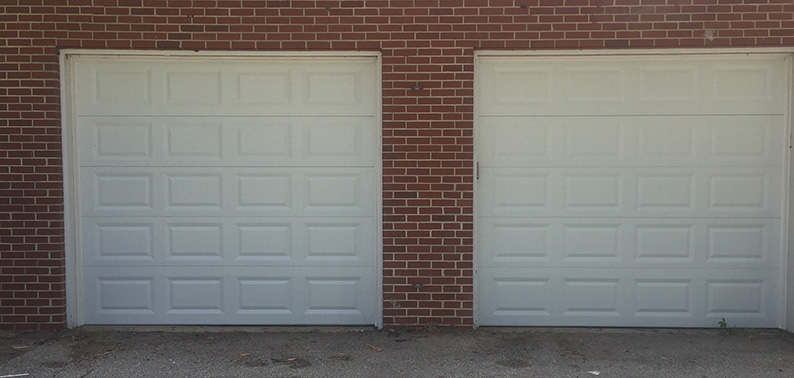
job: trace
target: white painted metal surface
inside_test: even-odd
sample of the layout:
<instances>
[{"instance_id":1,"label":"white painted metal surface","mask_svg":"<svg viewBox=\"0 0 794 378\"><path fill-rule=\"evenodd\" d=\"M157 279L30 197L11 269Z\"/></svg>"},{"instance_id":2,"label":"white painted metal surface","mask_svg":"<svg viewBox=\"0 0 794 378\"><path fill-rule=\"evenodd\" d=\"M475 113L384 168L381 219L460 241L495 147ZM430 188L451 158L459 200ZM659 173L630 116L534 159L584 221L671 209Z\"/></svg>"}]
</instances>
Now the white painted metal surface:
<instances>
[{"instance_id":1,"label":"white painted metal surface","mask_svg":"<svg viewBox=\"0 0 794 378\"><path fill-rule=\"evenodd\" d=\"M776 327L780 324L781 231L783 212L784 162L787 139L785 132L785 58L781 56L595 57L482 57L477 61L477 116L476 143L479 162L476 232L478 325L715 327L722 318L737 326Z\"/></svg>"},{"instance_id":2,"label":"white painted metal surface","mask_svg":"<svg viewBox=\"0 0 794 378\"><path fill-rule=\"evenodd\" d=\"M74 58L80 206L81 313L84 324L377 324L377 217L378 143L376 61L374 57L233 58L211 57L206 59L138 57L112 58L86 56Z\"/></svg>"}]
</instances>

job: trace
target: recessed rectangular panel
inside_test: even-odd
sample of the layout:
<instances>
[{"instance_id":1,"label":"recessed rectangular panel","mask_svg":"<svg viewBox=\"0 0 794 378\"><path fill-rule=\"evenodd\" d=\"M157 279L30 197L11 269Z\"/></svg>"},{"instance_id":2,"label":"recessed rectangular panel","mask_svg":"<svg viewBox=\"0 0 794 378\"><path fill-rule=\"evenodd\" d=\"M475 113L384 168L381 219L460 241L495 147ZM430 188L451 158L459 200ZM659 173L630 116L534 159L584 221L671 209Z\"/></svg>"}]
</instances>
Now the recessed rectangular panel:
<instances>
[{"instance_id":1,"label":"recessed rectangular panel","mask_svg":"<svg viewBox=\"0 0 794 378\"><path fill-rule=\"evenodd\" d=\"M711 130L711 154L717 157L731 158L754 157L765 157L768 153L767 139L768 127L765 121L769 119L760 119L757 117L735 117L733 118L724 118L719 125L714 125Z\"/></svg>"},{"instance_id":2,"label":"recessed rectangular panel","mask_svg":"<svg viewBox=\"0 0 794 378\"><path fill-rule=\"evenodd\" d=\"M711 177L711 197L710 206L714 208L764 208L767 203L767 176L748 175L744 176L717 176Z\"/></svg>"},{"instance_id":3,"label":"recessed rectangular panel","mask_svg":"<svg viewBox=\"0 0 794 378\"><path fill-rule=\"evenodd\" d=\"M257 175L250 175L240 174L238 177L238 209L243 210L258 210L269 209L290 210L293 206L293 200L292 179L289 174Z\"/></svg>"},{"instance_id":4,"label":"recessed rectangular panel","mask_svg":"<svg viewBox=\"0 0 794 378\"><path fill-rule=\"evenodd\" d=\"M371 171L367 169L352 169L338 170L334 169L322 170L314 169L305 173L301 182L302 186L304 210L310 213L320 215L365 214L373 207L374 203L370 189Z\"/></svg>"},{"instance_id":5,"label":"recessed rectangular panel","mask_svg":"<svg viewBox=\"0 0 794 378\"><path fill-rule=\"evenodd\" d=\"M574 176L565 178L566 203L568 207L611 207L616 208L620 205L621 193L620 189L621 181L620 176L615 176L611 174L606 174L598 176Z\"/></svg>"},{"instance_id":6,"label":"recessed rectangular panel","mask_svg":"<svg viewBox=\"0 0 794 378\"><path fill-rule=\"evenodd\" d=\"M152 104L151 94L152 83L151 70L143 67L133 67L129 65L117 68L110 65L103 65L95 68L95 104L100 106L110 103L147 104Z\"/></svg>"},{"instance_id":7,"label":"recessed rectangular panel","mask_svg":"<svg viewBox=\"0 0 794 378\"><path fill-rule=\"evenodd\" d=\"M198 122L192 123L177 123L169 122L166 124L167 132L167 155L170 157L184 158L188 157L201 158L213 157L216 158L221 158L221 126L217 124L203 124Z\"/></svg>"},{"instance_id":8,"label":"recessed rectangular panel","mask_svg":"<svg viewBox=\"0 0 794 378\"><path fill-rule=\"evenodd\" d=\"M169 259L221 259L223 242L222 226L219 224L174 224L168 226L168 255Z\"/></svg>"},{"instance_id":9,"label":"recessed rectangular panel","mask_svg":"<svg viewBox=\"0 0 794 378\"><path fill-rule=\"evenodd\" d=\"M259 122L249 121L245 123L238 123L236 128L238 149L237 154L244 157L249 157L288 158L292 156L292 148L290 122L285 120L263 120Z\"/></svg>"},{"instance_id":10,"label":"recessed rectangular panel","mask_svg":"<svg viewBox=\"0 0 794 378\"><path fill-rule=\"evenodd\" d=\"M95 177L95 184L96 206L98 210L152 210L152 176L148 174L133 173L123 174L97 173Z\"/></svg>"},{"instance_id":11,"label":"recessed rectangular panel","mask_svg":"<svg viewBox=\"0 0 794 378\"><path fill-rule=\"evenodd\" d=\"M764 303L766 298L765 285L764 281L724 280L711 280L707 282L707 314L712 315L718 315L722 314L731 315L757 315L764 312Z\"/></svg>"},{"instance_id":12,"label":"recessed rectangular panel","mask_svg":"<svg viewBox=\"0 0 794 378\"><path fill-rule=\"evenodd\" d=\"M637 205L639 209L650 208L691 208L693 204L692 191L692 176L650 175L643 175L638 177L637 200Z\"/></svg>"},{"instance_id":13,"label":"recessed rectangular panel","mask_svg":"<svg viewBox=\"0 0 794 378\"><path fill-rule=\"evenodd\" d=\"M635 298L635 307L638 315L668 315L672 313L691 315L690 300L691 284L691 280L637 280L635 284L636 295Z\"/></svg>"},{"instance_id":14,"label":"recessed rectangular panel","mask_svg":"<svg viewBox=\"0 0 794 378\"><path fill-rule=\"evenodd\" d=\"M632 120L636 125L638 137L637 154L641 157L693 158L695 154L696 131L699 124L695 118L673 117L639 117Z\"/></svg>"},{"instance_id":15,"label":"recessed rectangular panel","mask_svg":"<svg viewBox=\"0 0 794 378\"><path fill-rule=\"evenodd\" d=\"M292 226L288 223L273 223L263 224L249 223L237 225L239 241L239 258L244 259L289 260L293 249L292 240Z\"/></svg>"},{"instance_id":16,"label":"recessed rectangular panel","mask_svg":"<svg viewBox=\"0 0 794 378\"><path fill-rule=\"evenodd\" d=\"M308 313L334 312L357 313L359 312L357 301L359 278L328 278L314 277L312 278L307 278L309 286L309 306Z\"/></svg>"},{"instance_id":17,"label":"recessed rectangular panel","mask_svg":"<svg viewBox=\"0 0 794 378\"><path fill-rule=\"evenodd\" d=\"M358 259L359 254L364 252L359 250L358 245L361 238L359 225L355 224L311 224L307 225L308 235L308 244L307 259L315 260L320 259L342 260Z\"/></svg>"},{"instance_id":18,"label":"recessed rectangular panel","mask_svg":"<svg viewBox=\"0 0 794 378\"><path fill-rule=\"evenodd\" d=\"M153 257L154 239L154 230L152 225L134 224L98 224L96 228L98 243L96 259L116 259L151 260Z\"/></svg>"},{"instance_id":19,"label":"recessed rectangular panel","mask_svg":"<svg viewBox=\"0 0 794 378\"><path fill-rule=\"evenodd\" d=\"M361 125L353 120L348 121L344 119L338 120L330 119L321 123L311 124L304 125L307 133L308 155L314 157L354 157L359 155L363 142Z\"/></svg>"},{"instance_id":20,"label":"recessed rectangular panel","mask_svg":"<svg viewBox=\"0 0 794 378\"><path fill-rule=\"evenodd\" d=\"M548 258L547 243L549 225L512 223L495 223L487 226L490 233L486 239L489 241L488 248L495 261L504 262L530 260L541 258Z\"/></svg>"},{"instance_id":21,"label":"recessed rectangular panel","mask_svg":"<svg viewBox=\"0 0 794 378\"><path fill-rule=\"evenodd\" d=\"M562 121L566 136L565 153L568 157L583 158L620 158L622 154L623 135L622 134L622 121L617 118L603 118L595 117L589 118L571 117Z\"/></svg>"},{"instance_id":22,"label":"recessed rectangular panel","mask_svg":"<svg viewBox=\"0 0 794 378\"><path fill-rule=\"evenodd\" d=\"M152 158L152 127L151 122L126 120L124 121L101 121L94 124L96 135L95 134L96 142L93 147L95 151L95 158L102 159L127 158Z\"/></svg>"},{"instance_id":23,"label":"recessed rectangular panel","mask_svg":"<svg viewBox=\"0 0 794 378\"><path fill-rule=\"evenodd\" d=\"M525 159L529 157L546 157L549 152L549 131L548 119L532 117L512 117L508 118L498 118L488 119L488 124L483 126L483 139L487 139L488 147L487 151L493 154L493 159L501 163L505 159Z\"/></svg>"},{"instance_id":24,"label":"recessed rectangular panel","mask_svg":"<svg viewBox=\"0 0 794 378\"><path fill-rule=\"evenodd\" d=\"M723 259L751 259L755 260L762 259L765 255L767 235L765 231L766 226L749 224L751 225L737 225L711 226L708 228L709 242L709 259L717 261Z\"/></svg>"},{"instance_id":25,"label":"recessed rectangular panel","mask_svg":"<svg viewBox=\"0 0 794 378\"><path fill-rule=\"evenodd\" d=\"M292 88L290 80L290 69L285 69L280 72L239 72L235 74L236 87L235 100L240 103L266 105L285 105L291 103L292 99Z\"/></svg>"},{"instance_id":26,"label":"recessed rectangular panel","mask_svg":"<svg viewBox=\"0 0 794 378\"><path fill-rule=\"evenodd\" d=\"M168 200L167 207L188 209L190 208L219 209L222 203L221 194L221 184L222 180L220 175L207 174L205 175L181 175L173 174L168 177L168 189L167 196Z\"/></svg>"},{"instance_id":27,"label":"recessed rectangular panel","mask_svg":"<svg viewBox=\"0 0 794 378\"><path fill-rule=\"evenodd\" d=\"M766 100L768 96L769 83L768 72L764 67L758 68L751 68L747 66L739 66L731 68L727 67L714 70L713 91L714 96L719 99L738 101L745 100Z\"/></svg>"},{"instance_id":28,"label":"recessed rectangular panel","mask_svg":"<svg viewBox=\"0 0 794 378\"><path fill-rule=\"evenodd\" d=\"M615 279L564 279L564 288L561 299L564 304L565 311L563 316L570 315L589 315L597 314L601 316L607 313L617 316L618 312L617 305L619 280Z\"/></svg>"},{"instance_id":29,"label":"recessed rectangular panel","mask_svg":"<svg viewBox=\"0 0 794 378\"><path fill-rule=\"evenodd\" d=\"M166 100L168 104L214 105L220 105L220 88L221 84L220 75L220 71L211 69L199 71L178 71L172 67L171 71L166 73Z\"/></svg>"},{"instance_id":30,"label":"recessed rectangular panel","mask_svg":"<svg viewBox=\"0 0 794 378\"><path fill-rule=\"evenodd\" d=\"M493 285L495 293L491 294L496 296L495 301L496 305L492 312L493 315L548 315L550 310L549 305L550 288L548 286L548 279L542 278L495 278Z\"/></svg>"},{"instance_id":31,"label":"recessed rectangular panel","mask_svg":"<svg viewBox=\"0 0 794 378\"><path fill-rule=\"evenodd\" d=\"M308 97L307 102L310 104L354 104L360 102L360 95L358 90L359 82L358 74L354 73L315 72L307 74Z\"/></svg>"},{"instance_id":32,"label":"recessed rectangular panel","mask_svg":"<svg viewBox=\"0 0 794 378\"><path fill-rule=\"evenodd\" d=\"M168 313L218 314L222 313L223 305L223 281L219 278L169 278L169 294Z\"/></svg>"},{"instance_id":33,"label":"recessed rectangular panel","mask_svg":"<svg viewBox=\"0 0 794 378\"><path fill-rule=\"evenodd\" d=\"M499 88L499 92L493 93L497 102L520 103L545 102L549 100L550 95L551 77L551 72L546 70L524 70L511 67L511 68L495 70L491 82L494 87Z\"/></svg>"},{"instance_id":34,"label":"recessed rectangular panel","mask_svg":"<svg viewBox=\"0 0 794 378\"><path fill-rule=\"evenodd\" d=\"M102 312L145 313L152 313L154 309L153 292L153 283L151 278L145 277L115 278L117 277L102 277L97 279L97 311Z\"/></svg>"},{"instance_id":35,"label":"recessed rectangular panel","mask_svg":"<svg viewBox=\"0 0 794 378\"><path fill-rule=\"evenodd\" d=\"M636 229L636 255L638 260L654 260L687 259L691 258L692 254L693 244L692 234L693 226L689 225L674 225L664 224L652 225L639 225Z\"/></svg>"},{"instance_id":36,"label":"recessed rectangular panel","mask_svg":"<svg viewBox=\"0 0 794 378\"><path fill-rule=\"evenodd\" d=\"M543 207L547 206L547 186L548 177L544 175L522 175L500 175L494 178L494 207L498 208L517 207Z\"/></svg>"},{"instance_id":37,"label":"recessed rectangular panel","mask_svg":"<svg viewBox=\"0 0 794 378\"><path fill-rule=\"evenodd\" d=\"M292 289L291 278L287 277L283 277L275 278L239 278L240 290L240 308L236 313L243 314L266 314L271 313L292 314L291 305L291 293Z\"/></svg>"},{"instance_id":38,"label":"recessed rectangular panel","mask_svg":"<svg viewBox=\"0 0 794 378\"><path fill-rule=\"evenodd\" d=\"M641 99L647 101L694 101L696 96L697 80L696 69L685 67L679 68L667 68L645 69L641 70L640 75L640 89Z\"/></svg>"},{"instance_id":39,"label":"recessed rectangular panel","mask_svg":"<svg viewBox=\"0 0 794 378\"><path fill-rule=\"evenodd\" d=\"M587 70L573 69L568 71L567 80L568 100L578 102L584 101L611 102L622 101L625 95L625 90L623 80L623 74L620 70L600 69L594 69Z\"/></svg>"},{"instance_id":40,"label":"recessed rectangular panel","mask_svg":"<svg viewBox=\"0 0 794 378\"><path fill-rule=\"evenodd\" d=\"M565 225L564 232L565 254L567 260L571 258L578 259L599 260L604 258L611 259L616 259L619 254L619 225Z\"/></svg>"}]
</instances>

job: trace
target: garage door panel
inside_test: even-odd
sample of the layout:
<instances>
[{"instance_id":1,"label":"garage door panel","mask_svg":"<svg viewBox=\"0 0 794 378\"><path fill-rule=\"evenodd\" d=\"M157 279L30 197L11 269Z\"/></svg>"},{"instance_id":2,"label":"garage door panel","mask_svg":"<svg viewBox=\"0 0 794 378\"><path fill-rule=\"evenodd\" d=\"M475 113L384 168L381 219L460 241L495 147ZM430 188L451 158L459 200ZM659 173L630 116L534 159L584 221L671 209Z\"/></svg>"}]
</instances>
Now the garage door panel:
<instances>
[{"instance_id":1,"label":"garage door panel","mask_svg":"<svg viewBox=\"0 0 794 378\"><path fill-rule=\"evenodd\" d=\"M477 99L481 115L582 115L682 114L781 114L783 99L779 95L785 88L784 82L775 76L785 69L784 61L776 57L735 58L717 57L688 57L684 59L657 57L636 57L622 61L609 57L579 57L577 61L558 57L533 57L529 66L525 57L480 57L478 61L479 88L490 96Z\"/></svg>"},{"instance_id":2,"label":"garage door panel","mask_svg":"<svg viewBox=\"0 0 794 378\"><path fill-rule=\"evenodd\" d=\"M639 219L579 218L515 218L502 217L498 218L480 218L477 233L479 255L477 264L482 267L521 267L622 268L626 267L670 269L675 268L725 268L772 269L779 266L780 226L779 219L643 218Z\"/></svg>"},{"instance_id":3,"label":"garage door panel","mask_svg":"<svg viewBox=\"0 0 794 378\"><path fill-rule=\"evenodd\" d=\"M782 173L780 168L708 168L704 167L678 168L619 168L615 167L581 168L568 167L550 168L487 168L480 167L479 187L483 194L478 199L478 212L485 217L506 216L510 217L555 216L588 217L600 216L609 217L681 217L685 218L709 216L734 217L779 217L781 213L781 201Z\"/></svg>"},{"instance_id":4,"label":"garage door panel","mask_svg":"<svg viewBox=\"0 0 794 378\"><path fill-rule=\"evenodd\" d=\"M347 268L343 270L283 268L230 268L216 267L170 268L166 267L150 268L127 267L123 268L85 268L84 306L86 322L92 324L361 324L374 323L374 294L370 288L375 284L367 268Z\"/></svg>"},{"instance_id":5,"label":"garage door panel","mask_svg":"<svg viewBox=\"0 0 794 378\"><path fill-rule=\"evenodd\" d=\"M369 189L374 183L373 168L267 168L263 169L207 167L203 168L175 167L142 168L138 167L94 167L82 169L83 190L81 195L84 216L117 216L121 215L158 217L183 215L204 216L369 216L374 210L374 195Z\"/></svg>"},{"instance_id":6,"label":"garage door panel","mask_svg":"<svg viewBox=\"0 0 794 378\"><path fill-rule=\"evenodd\" d=\"M121 264L129 266L178 266L187 264L197 266L369 266L376 262L371 247L375 242L376 223L374 218L356 217L319 218L311 217L255 218L220 218L216 220L190 217L177 218L85 217L83 221L83 234L82 239L85 250L92 252L84 254L83 261L86 266L112 266Z\"/></svg>"},{"instance_id":7,"label":"garage door panel","mask_svg":"<svg viewBox=\"0 0 794 378\"><path fill-rule=\"evenodd\" d=\"M548 117L543 116L533 117L482 117L478 132L478 140L482 144L481 166L511 167L516 166L614 166L682 167L687 166L780 166L783 152L784 135L779 125L783 123L783 116L650 116Z\"/></svg>"},{"instance_id":8,"label":"garage door panel","mask_svg":"<svg viewBox=\"0 0 794 378\"><path fill-rule=\"evenodd\" d=\"M82 166L267 166L274 167L297 166L370 166L374 163L375 147L370 141L377 137L371 126L371 117L226 117L222 118L190 117L138 117L87 117L82 119L78 137L81 141L79 154Z\"/></svg>"},{"instance_id":9,"label":"garage door panel","mask_svg":"<svg viewBox=\"0 0 794 378\"><path fill-rule=\"evenodd\" d=\"M370 90L375 87L375 58L354 58L346 59L317 57L269 62L265 68L260 62L217 64L224 59L206 58L204 62L166 58L160 59L149 57L126 60L82 57L82 61L88 63L76 66L76 79L78 99L78 114L82 116L119 115L172 116L194 115L215 116L268 115L295 116L318 115L374 116L375 99Z\"/></svg>"},{"instance_id":10,"label":"garage door panel","mask_svg":"<svg viewBox=\"0 0 794 378\"><path fill-rule=\"evenodd\" d=\"M575 326L584 324L593 326L716 327L722 318L732 319L739 326L775 327L775 322L768 320L777 310L774 295L778 288L776 280L768 277L768 270L728 270L696 269L655 272L628 269L620 271L582 268L578 270L502 268L482 273L490 279L482 284L489 295L480 299L481 324L557 326Z\"/></svg>"}]
</instances>

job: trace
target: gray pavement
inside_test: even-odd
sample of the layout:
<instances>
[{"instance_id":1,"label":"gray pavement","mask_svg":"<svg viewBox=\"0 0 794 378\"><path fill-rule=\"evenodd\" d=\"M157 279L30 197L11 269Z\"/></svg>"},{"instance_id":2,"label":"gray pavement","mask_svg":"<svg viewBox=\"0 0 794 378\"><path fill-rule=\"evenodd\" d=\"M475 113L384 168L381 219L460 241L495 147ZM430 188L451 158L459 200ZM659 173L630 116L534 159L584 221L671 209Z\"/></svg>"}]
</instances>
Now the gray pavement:
<instances>
[{"instance_id":1,"label":"gray pavement","mask_svg":"<svg viewBox=\"0 0 794 378\"><path fill-rule=\"evenodd\" d=\"M727 378L762 377L794 377L794 335L780 330L729 329L713 330L627 329L481 328L477 330L433 330L350 328L299 328L131 327L119 328L86 327L62 332L0 332L0 377L27 373L18 377L362 377L665 377Z\"/></svg>"}]
</instances>

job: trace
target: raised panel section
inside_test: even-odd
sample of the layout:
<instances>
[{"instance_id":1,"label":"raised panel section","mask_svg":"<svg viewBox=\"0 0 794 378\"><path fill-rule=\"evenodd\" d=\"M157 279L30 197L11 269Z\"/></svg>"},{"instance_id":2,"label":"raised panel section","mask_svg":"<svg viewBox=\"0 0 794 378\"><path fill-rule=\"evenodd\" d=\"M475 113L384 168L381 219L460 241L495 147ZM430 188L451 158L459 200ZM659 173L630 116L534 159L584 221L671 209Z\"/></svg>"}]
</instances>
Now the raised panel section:
<instances>
[{"instance_id":1,"label":"raised panel section","mask_svg":"<svg viewBox=\"0 0 794 378\"><path fill-rule=\"evenodd\" d=\"M114 277L97 278L97 311L103 313L147 314L152 313L154 309L153 296L153 286L151 278L146 278L136 277L132 278Z\"/></svg>"},{"instance_id":2,"label":"raised panel section","mask_svg":"<svg viewBox=\"0 0 794 378\"><path fill-rule=\"evenodd\" d=\"M168 184L167 195L168 200L167 207L181 209L209 208L220 209L222 202L221 196L222 184L221 186L222 179L220 175L207 174L203 175L198 174L194 175L179 175L175 174L169 176L167 180Z\"/></svg>"},{"instance_id":3,"label":"raised panel section","mask_svg":"<svg viewBox=\"0 0 794 378\"><path fill-rule=\"evenodd\" d=\"M639 280L635 282L636 292L636 311L638 316L669 316L673 315L684 316L692 316L691 299L691 281L687 280Z\"/></svg>"},{"instance_id":4,"label":"raised panel section","mask_svg":"<svg viewBox=\"0 0 794 378\"><path fill-rule=\"evenodd\" d=\"M659 224L655 225L647 224L636 226L636 258L640 261L651 261L690 260L693 255L694 242L692 225L681 225Z\"/></svg>"},{"instance_id":5,"label":"raised panel section","mask_svg":"<svg viewBox=\"0 0 794 378\"><path fill-rule=\"evenodd\" d=\"M762 176L749 175L745 176L719 176L711 177L711 199L710 206L714 208L765 208L767 204L767 176Z\"/></svg>"},{"instance_id":6,"label":"raised panel section","mask_svg":"<svg viewBox=\"0 0 794 378\"><path fill-rule=\"evenodd\" d=\"M286 67L280 70L278 68L268 72L256 71L245 71L245 69L241 69L242 72L234 72L234 79L235 87L234 98L235 102L239 103L255 105L285 105L290 104L293 100L293 88L291 84L291 78L292 74L290 69Z\"/></svg>"},{"instance_id":7,"label":"raised panel section","mask_svg":"<svg viewBox=\"0 0 794 378\"><path fill-rule=\"evenodd\" d=\"M492 259L496 262L502 262L507 263L519 261L529 261L541 259L548 259L548 242L550 225L545 224L502 221L484 224L484 233L479 234L484 244L488 246L485 251L485 258Z\"/></svg>"},{"instance_id":8,"label":"raised panel section","mask_svg":"<svg viewBox=\"0 0 794 378\"><path fill-rule=\"evenodd\" d=\"M293 315L291 295L293 288L290 277L275 277L266 279L245 277L239 279L240 289L239 297L240 307L236 314L250 314L259 315L280 314Z\"/></svg>"},{"instance_id":9,"label":"raised panel section","mask_svg":"<svg viewBox=\"0 0 794 378\"><path fill-rule=\"evenodd\" d=\"M647 101L696 101L696 88L698 84L697 71L692 67L675 67L663 68L649 67L640 70L640 87L641 99Z\"/></svg>"},{"instance_id":10,"label":"raised panel section","mask_svg":"<svg viewBox=\"0 0 794 378\"><path fill-rule=\"evenodd\" d=\"M245 223L236 225L239 245L239 254L238 259L245 260L291 260L294 249L293 236L293 226L289 223Z\"/></svg>"},{"instance_id":11,"label":"raised panel section","mask_svg":"<svg viewBox=\"0 0 794 378\"><path fill-rule=\"evenodd\" d=\"M287 161L293 157L292 144L292 135L290 129L294 126L290 120L279 119L275 120L271 119L262 119L258 121L239 121L235 123L237 147L236 155L249 159L259 157L271 160L275 159Z\"/></svg>"},{"instance_id":12,"label":"raised panel section","mask_svg":"<svg viewBox=\"0 0 794 378\"><path fill-rule=\"evenodd\" d=\"M97 224L96 229L97 245L94 246L96 253L96 258L102 260L115 260L119 259L123 260L132 259L136 260L140 259L149 260L153 259L154 241L154 231L153 226L148 224L130 223L127 224L115 223L109 224Z\"/></svg>"},{"instance_id":13,"label":"raised panel section","mask_svg":"<svg viewBox=\"0 0 794 378\"><path fill-rule=\"evenodd\" d=\"M567 73L567 98L574 102L622 102L625 94L623 74L620 70L604 69L598 69L594 67L590 69L570 69Z\"/></svg>"},{"instance_id":14,"label":"raised panel section","mask_svg":"<svg viewBox=\"0 0 794 378\"><path fill-rule=\"evenodd\" d=\"M616 207L620 206L621 196L621 180L619 176L611 176L607 174L598 176L576 176L565 178L566 202L567 207Z\"/></svg>"},{"instance_id":15,"label":"raised panel section","mask_svg":"<svg viewBox=\"0 0 794 378\"><path fill-rule=\"evenodd\" d=\"M763 281L733 280L712 280L707 283L707 314L715 316L726 316L759 315L766 311L764 305L768 294Z\"/></svg>"},{"instance_id":16,"label":"raised panel section","mask_svg":"<svg viewBox=\"0 0 794 378\"><path fill-rule=\"evenodd\" d=\"M169 67L165 73L166 104L172 104L181 105L185 104L196 105L220 105L221 91L220 69L215 69L211 68L190 70L182 69L175 67Z\"/></svg>"},{"instance_id":17,"label":"raised panel section","mask_svg":"<svg viewBox=\"0 0 794 378\"><path fill-rule=\"evenodd\" d=\"M95 143L90 145L93 149L93 158L98 160L113 159L130 159L134 160L145 159L151 159L152 151L152 124L144 120L137 121L127 120L101 120L93 123Z\"/></svg>"},{"instance_id":18,"label":"raised panel section","mask_svg":"<svg viewBox=\"0 0 794 378\"><path fill-rule=\"evenodd\" d=\"M221 126L218 124L212 124L194 121L189 123L178 123L171 121L165 124L167 140L167 158L175 158L179 159L186 158L221 158Z\"/></svg>"},{"instance_id":19,"label":"raised panel section","mask_svg":"<svg viewBox=\"0 0 794 378\"><path fill-rule=\"evenodd\" d=\"M708 228L709 236L709 259L714 261L725 260L758 260L763 259L765 254L768 249L766 241L770 238L767 234L765 225L715 225Z\"/></svg>"},{"instance_id":20,"label":"raised panel section","mask_svg":"<svg viewBox=\"0 0 794 378\"><path fill-rule=\"evenodd\" d=\"M620 251L619 245L620 235L620 225L566 225L564 228L564 242L565 244L564 255L566 259L613 259L618 258Z\"/></svg>"},{"instance_id":21,"label":"raised panel section","mask_svg":"<svg viewBox=\"0 0 794 378\"><path fill-rule=\"evenodd\" d=\"M95 194L95 208L103 210L150 210L153 208L152 201L152 177L147 174L134 174L136 173L124 174L99 173L94 176Z\"/></svg>"},{"instance_id":22,"label":"raised panel section","mask_svg":"<svg viewBox=\"0 0 794 378\"><path fill-rule=\"evenodd\" d=\"M602 279L567 279L564 281L563 300L565 311L562 316L592 315L605 316L605 315L618 316L618 280Z\"/></svg>"},{"instance_id":23,"label":"raised panel section","mask_svg":"<svg viewBox=\"0 0 794 378\"><path fill-rule=\"evenodd\" d=\"M572 118L562 122L566 133L566 140L565 149L567 157L582 158L620 158L623 153L622 150L624 144L622 132L622 121L615 119L601 119L595 118L584 121L577 118Z\"/></svg>"},{"instance_id":24,"label":"raised panel section","mask_svg":"<svg viewBox=\"0 0 794 378\"><path fill-rule=\"evenodd\" d=\"M187 314L189 313L197 315L206 314L220 314L223 310L223 286L221 278L180 278L169 278L168 313L178 313Z\"/></svg>"},{"instance_id":25,"label":"raised panel section","mask_svg":"<svg viewBox=\"0 0 794 378\"><path fill-rule=\"evenodd\" d=\"M638 178L637 199L637 207L640 209L665 208L691 208L693 204L692 191L693 184L691 176L682 176L658 175L656 176L646 176Z\"/></svg>"},{"instance_id":26,"label":"raised panel section","mask_svg":"<svg viewBox=\"0 0 794 378\"><path fill-rule=\"evenodd\" d=\"M219 224L172 224L168 226L168 259L221 259L223 250L223 237L222 226Z\"/></svg>"},{"instance_id":27,"label":"raised panel section","mask_svg":"<svg viewBox=\"0 0 794 378\"><path fill-rule=\"evenodd\" d=\"M351 313L356 314L360 313L358 306L358 302L359 280L355 278L323 277L311 277L307 279L309 286L309 299L307 313L311 314L330 313Z\"/></svg>"},{"instance_id":28,"label":"raised panel section","mask_svg":"<svg viewBox=\"0 0 794 378\"><path fill-rule=\"evenodd\" d=\"M525 278L499 278L494 280L492 284L494 293L494 298L489 300L494 305L486 311L493 316L538 316L549 315L550 311L549 307L550 305L548 297L548 279L538 278Z\"/></svg>"},{"instance_id":29,"label":"raised panel section","mask_svg":"<svg viewBox=\"0 0 794 378\"><path fill-rule=\"evenodd\" d=\"M252 174L241 174L237 175L238 185L238 209L243 210L293 210L293 195L292 178L290 174L278 174L268 175L260 174L256 175Z\"/></svg>"}]
</instances>

